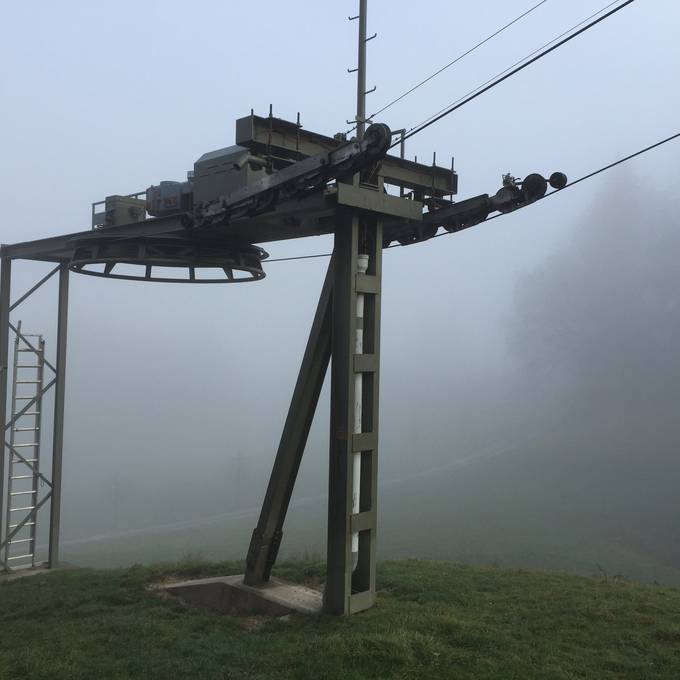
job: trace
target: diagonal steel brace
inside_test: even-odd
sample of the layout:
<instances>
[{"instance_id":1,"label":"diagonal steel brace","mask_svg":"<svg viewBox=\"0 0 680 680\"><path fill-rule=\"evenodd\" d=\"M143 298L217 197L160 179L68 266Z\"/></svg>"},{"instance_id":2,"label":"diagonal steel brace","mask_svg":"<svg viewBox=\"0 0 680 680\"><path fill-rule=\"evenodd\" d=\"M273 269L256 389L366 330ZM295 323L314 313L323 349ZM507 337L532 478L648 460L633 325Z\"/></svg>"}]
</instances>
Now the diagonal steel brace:
<instances>
[{"instance_id":1,"label":"diagonal steel brace","mask_svg":"<svg viewBox=\"0 0 680 680\"><path fill-rule=\"evenodd\" d=\"M0 544L0 552L7 544L30 520L36 516L38 510L51 498L52 493L51 489L36 506L24 518ZM7 563L0 557L0 563L4 569L7 569Z\"/></svg>"},{"instance_id":2,"label":"diagonal steel brace","mask_svg":"<svg viewBox=\"0 0 680 680\"><path fill-rule=\"evenodd\" d=\"M253 532L247 556L244 582L249 585L255 585L269 580L271 570L276 559L282 536L282 529L313 418L330 360L331 350L331 304L333 281L334 257L332 257L328 268L283 430L257 527Z\"/></svg>"}]
</instances>

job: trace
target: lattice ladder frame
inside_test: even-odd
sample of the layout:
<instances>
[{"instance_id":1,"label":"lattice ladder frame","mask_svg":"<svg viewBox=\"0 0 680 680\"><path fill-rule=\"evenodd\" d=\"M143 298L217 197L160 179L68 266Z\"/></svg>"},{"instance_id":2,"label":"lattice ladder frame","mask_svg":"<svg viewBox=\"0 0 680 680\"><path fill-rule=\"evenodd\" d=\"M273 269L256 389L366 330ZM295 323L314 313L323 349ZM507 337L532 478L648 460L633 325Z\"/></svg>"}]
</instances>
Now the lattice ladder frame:
<instances>
[{"instance_id":1,"label":"lattice ladder frame","mask_svg":"<svg viewBox=\"0 0 680 680\"><path fill-rule=\"evenodd\" d=\"M4 545L4 560L7 568L12 570L35 567L39 484L41 480L40 469L40 458L42 399L44 376L45 341L41 335L22 334L19 320L14 348L11 413L13 423L10 430L5 526L5 536L9 536L13 529L19 529ZM30 394L18 394L20 384L33 386ZM23 353L35 356L34 363L27 363L20 358ZM22 413L24 403L36 400L33 409ZM26 338L38 338L35 347ZM27 369L35 371L35 375L25 375ZM26 436L32 441L20 441ZM24 451L31 452L24 455Z\"/></svg>"}]
</instances>

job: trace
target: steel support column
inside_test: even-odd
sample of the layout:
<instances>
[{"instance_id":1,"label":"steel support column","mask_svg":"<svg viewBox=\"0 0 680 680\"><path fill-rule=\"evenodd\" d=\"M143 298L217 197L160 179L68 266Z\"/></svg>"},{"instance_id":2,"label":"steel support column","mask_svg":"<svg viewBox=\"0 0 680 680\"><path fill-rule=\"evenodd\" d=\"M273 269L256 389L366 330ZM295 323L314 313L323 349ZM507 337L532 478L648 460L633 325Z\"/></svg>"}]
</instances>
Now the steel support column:
<instances>
[{"instance_id":1,"label":"steel support column","mask_svg":"<svg viewBox=\"0 0 680 680\"><path fill-rule=\"evenodd\" d=\"M0 283L0 423L3 427L2 432L2 444L0 448L0 544L3 540L2 529L4 525L2 521L3 509L5 505L5 478L6 474L5 463L6 447L4 443L4 427L7 420L8 363L9 349L9 322L11 275L11 259L4 256L1 260Z\"/></svg>"},{"instance_id":2,"label":"steel support column","mask_svg":"<svg viewBox=\"0 0 680 680\"><path fill-rule=\"evenodd\" d=\"M350 614L373 606L375 599L378 419L380 293L382 242L382 226L374 213L347 210L340 212L340 219L335 234L332 321L331 416L330 434L327 578L324 596L324 611L334 614ZM361 475L359 513L352 512L353 455L361 452ZM363 339L363 354L354 354L357 324L356 311L357 292L364 294ZM361 426L356 433L354 406L354 377L357 372L363 373ZM351 536L354 531L359 533L358 563L353 570L351 550ZM357 273L358 254L366 254L370 257L367 274Z\"/></svg>"},{"instance_id":3,"label":"steel support column","mask_svg":"<svg viewBox=\"0 0 680 680\"><path fill-rule=\"evenodd\" d=\"M54 403L53 445L52 468L52 489L50 511L49 544L48 568L58 567L61 503L62 464L63 452L64 410L66 363L68 310L69 269L67 263L61 263L59 273L57 337L56 360L56 377Z\"/></svg>"},{"instance_id":4,"label":"steel support column","mask_svg":"<svg viewBox=\"0 0 680 680\"><path fill-rule=\"evenodd\" d=\"M253 533L248 551L244 581L248 585L256 585L269 580L272 567L276 559L282 536L282 529L315 411L326 374L331 352L331 320L330 316L334 261L332 257L328 268L286 420L257 526Z\"/></svg>"}]
</instances>

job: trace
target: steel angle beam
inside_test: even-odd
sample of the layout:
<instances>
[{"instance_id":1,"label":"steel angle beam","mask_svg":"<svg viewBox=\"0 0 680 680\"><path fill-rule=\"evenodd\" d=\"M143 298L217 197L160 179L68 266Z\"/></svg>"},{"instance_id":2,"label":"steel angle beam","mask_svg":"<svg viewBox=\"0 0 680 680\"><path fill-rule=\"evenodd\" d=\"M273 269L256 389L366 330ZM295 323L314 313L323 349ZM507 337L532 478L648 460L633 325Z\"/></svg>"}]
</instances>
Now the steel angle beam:
<instances>
[{"instance_id":1,"label":"steel angle beam","mask_svg":"<svg viewBox=\"0 0 680 680\"><path fill-rule=\"evenodd\" d=\"M261 153L268 153L285 159L294 160L334 149L345 142L340 138L330 137L301 128L296 123L273 117L263 117L252 114L236 121L236 144ZM387 154L381 162L380 173L387 183L417 191L422 191L439 197L457 193L457 174L449 168L433 165L426 165Z\"/></svg>"},{"instance_id":2,"label":"steel angle beam","mask_svg":"<svg viewBox=\"0 0 680 680\"><path fill-rule=\"evenodd\" d=\"M35 465L29 462L10 442L4 441L5 447L9 449L19 460L19 462L23 463L32 473L37 475L40 478L41 482L46 484L51 487L52 483L41 473L35 469Z\"/></svg>"},{"instance_id":3,"label":"steel angle beam","mask_svg":"<svg viewBox=\"0 0 680 680\"><path fill-rule=\"evenodd\" d=\"M61 505L62 464L63 452L64 414L68 312L69 272L68 266L65 262L61 267L59 273L58 305L57 316L56 378L54 404L53 441L52 470L52 498L50 506L49 545L48 566L52 568L58 566Z\"/></svg>"},{"instance_id":4,"label":"steel angle beam","mask_svg":"<svg viewBox=\"0 0 680 680\"><path fill-rule=\"evenodd\" d=\"M27 346L31 351L38 352L37 348L31 343L25 335L20 332L20 330L11 323L8 324L10 328ZM56 368L47 359L43 359L46 366L56 373Z\"/></svg>"},{"instance_id":5,"label":"steel angle beam","mask_svg":"<svg viewBox=\"0 0 680 680\"><path fill-rule=\"evenodd\" d=\"M332 257L329 265L300 369L257 526L253 532L247 556L244 582L248 585L256 585L269 580L272 568L277 556L282 537L282 529L299 468L331 355L331 305L334 261Z\"/></svg>"},{"instance_id":6,"label":"steel angle beam","mask_svg":"<svg viewBox=\"0 0 680 680\"><path fill-rule=\"evenodd\" d=\"M337 204L357 208L382 214L414 221L422 221L423 204L418 201L405 199L387 194L382 191L349 184L339 183L337 187Z\"/></svg>"},{"instance_id":7,"label":"steel angle beam","mask_svg":"<svg viewBox=\"0 0 680 680\"><path fill-rule=\"evenodd\" d=\"M0 388L0 424L5 425L7 414L9 338L9 319L11 276L11 260L3 256L0 263ZM5 505L5 482L6 472L5 468L6 448L3 435L0 447L0 527L2 527L2 509ZM2 529L0 528L0 542L2 539Z\"/></svg>"},{"instance_id":8,"label":"steel angle beam","mask_svg":"<svg viewBox=\"0 0 680 680\"><path fill-rule=\"evenodd\" d=\"M53 378L48 384L43 387L39 394L26 403L11 419L4 424L4 429L6 430L10 428L16 421L30 410L46 392L56 384L57 379Z\"/></svg>"},{"instance_id":9,"label":"steel angle beam","mask_svg":"<svg viewBox=\"0 0 680 680\"><path fill-rule=\"evenodd\" d=\"M45 283L55 274L60 270L58 265L53 269L41 279L25 293L16 300L10 307L10 312L18 306L29 297Z\"/></svg>"}]
</instances>

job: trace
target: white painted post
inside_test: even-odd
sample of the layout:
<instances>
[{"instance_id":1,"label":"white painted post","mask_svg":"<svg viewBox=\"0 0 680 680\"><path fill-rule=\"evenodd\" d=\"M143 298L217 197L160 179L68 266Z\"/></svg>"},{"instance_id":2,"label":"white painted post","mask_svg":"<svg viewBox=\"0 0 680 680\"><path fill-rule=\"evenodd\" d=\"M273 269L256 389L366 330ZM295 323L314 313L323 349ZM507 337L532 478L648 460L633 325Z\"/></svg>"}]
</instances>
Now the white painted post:
<instances>
[{"instance_id":1,"label":"white painted post","mask_svg":"<svg viewBox=\"0 0 680 680\"><path fill-rule=\"evenodd\" d=\"M353 453L352 496L352 514L360 513L361 465L361 452ZM354 417L353 434L360 434L362 430L362 414L363 404L362 399L363 375L360 371L355 376L354 403ZM356 311L355 354L363 354L363 328L364 306L364 294L358 293L356 297ZM357 532L353 532L351 538L352 564L353 571L356 567L358 562L359 536ZM357 260L357 273L365 274L368 268L369 256L365 254L359 254Z\"/></svg>"}]
</instances>

